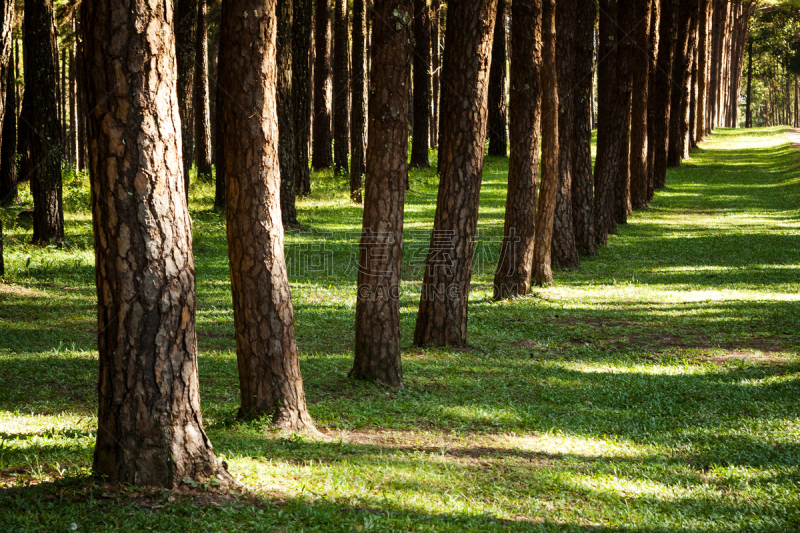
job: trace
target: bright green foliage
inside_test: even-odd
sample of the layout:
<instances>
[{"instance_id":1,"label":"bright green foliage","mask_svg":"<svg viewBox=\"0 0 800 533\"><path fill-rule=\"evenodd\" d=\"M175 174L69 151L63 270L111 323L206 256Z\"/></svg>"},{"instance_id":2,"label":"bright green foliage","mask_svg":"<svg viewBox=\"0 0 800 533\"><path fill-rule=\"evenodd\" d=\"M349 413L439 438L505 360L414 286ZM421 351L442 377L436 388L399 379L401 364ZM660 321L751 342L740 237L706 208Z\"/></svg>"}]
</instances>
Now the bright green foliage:
<instances>
[{"instance_id":1,"label":"bright green foliage","mask_svg":"<svg viewBox=\"0 0 800 533\"><path fill-rule=\"evenodd\" d=\"M213 189L199 182L191 191L198 279L199 370L205 423L216 450L254 494L235 501L195 488L199 496L128 489L113 492L88 480L95 429L96 324L89 213L84 209L67 214L67 247L45 251L22 244L28 232L14 228L12 210L2 212L9 234L6 284L0 284L0 512L0 531L25 531L137 531L527 531L791 531L800 527L800 154L774 130L719 130L679 169L670 169L667 190L659 191L650 209L634 215L595 257L584 259L580 271L556 271L556 284L524 298L496 303L491 298L492 271L502 230L506 161L489 158L484 176L479 226L490 258L476 272L470 308L470 350L424 350L410 347L422 272L411 263L424 261L435 206L436 178L431 172L413 172L406 210L406 266L401 301L406 387L397 391L347 380L352 357L356 272L347 271L362 211L348 202L348 183L316 174L311 199L298 201L299 217L306 229L287 235L286 254L291 260L324 243L334 270L326 273L290 266L302 367L311 414L328 441L276 433L260 422L237 423L238 388L223 217L211 212Z\"/></svg>"}]
</instances>

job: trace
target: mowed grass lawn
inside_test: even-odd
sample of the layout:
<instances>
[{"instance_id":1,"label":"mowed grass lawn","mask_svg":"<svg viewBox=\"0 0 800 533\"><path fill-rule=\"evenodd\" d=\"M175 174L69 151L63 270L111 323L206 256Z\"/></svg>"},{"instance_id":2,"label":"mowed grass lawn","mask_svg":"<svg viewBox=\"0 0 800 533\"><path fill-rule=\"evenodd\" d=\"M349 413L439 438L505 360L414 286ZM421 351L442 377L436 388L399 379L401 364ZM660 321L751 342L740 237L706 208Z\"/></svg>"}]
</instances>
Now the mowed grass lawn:
<instances>
[{"instance_id":1,"label":"mowed grass lawn","mask_svg":"<svg viewBox=\"0 0 800 533\"><path fill-rule=\"evenodd\" d=\"M350 381L355 304L355 261L362 209L349 203L346 183L327 174L315 175L313 197L297 202L302 227L287 234L286 243L302 369L310 411L326 441L275 432L266 423L237 421L238 385L223 215L212 212L213 190L209 184L194 183L191 192L197 269L199 369L204 420L215 449L250 492L234 496L219 495L203 486L181 491L110 490L89 478L96 427L96 315L87 178L67 177L67 244L59 250L28 247L30 231L15 227L16 208L2 211L6 233L6 277L0 284L0 531L683 531L786 531L800 529L800 156L776 129L741 131L720 129L680 168L669 170L667 186L646 211L636 213L595 257L584 258L580 270L555 272L556 284L514 301L492 302L491 281L503 228L507 161L487 158L482 192L478 242L470 303L469 349L418 349L411 345L424 261L435 208L437 179L434 172L413 172L406 207L406 242L401 300L405 388L394 390Z\"/></svg>"}]
</instances>

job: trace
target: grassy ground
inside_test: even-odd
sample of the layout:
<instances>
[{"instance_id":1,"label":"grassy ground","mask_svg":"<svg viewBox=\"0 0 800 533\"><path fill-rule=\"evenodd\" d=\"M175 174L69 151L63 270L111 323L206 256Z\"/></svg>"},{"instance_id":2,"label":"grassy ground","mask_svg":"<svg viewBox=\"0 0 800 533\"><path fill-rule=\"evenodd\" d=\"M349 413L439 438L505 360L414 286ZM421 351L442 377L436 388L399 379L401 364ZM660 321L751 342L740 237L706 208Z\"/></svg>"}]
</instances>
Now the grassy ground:
<instances>
[{"instance_id":1,"label":"grassy ground","mask_svg":"<svg viewBox=\"0 0 800 533\"><path fill-rule=\"evenodd\" d=\"M303 375L311 413L328 439L323 442L277 433L257 422L237 423L238 389L223 217L211 211L212 186L197 183L191 191L198 281L198 328L201 393L206 426L216 449L252 494L232 498L197 489L168 493L125 489L113 492L89 479L95 427L96 324L90 217L85 179L70 179L66 192L68 245L60 250L25 246L30 232L14 226L15 209L4 210L7 273L0 294L0 531L652 531L785 531L800 527L800 156L775 129L750 131L719 130L682 168L670 170L666 189L577 271L556 271L556 285L510 302L491 301L491 275L502 230L507 164L501 159L487 159L481 199L480 236L469 318L470 350L422 350L411 346L424 258L433 219L437 181L434 172L413 172L406 208L406 247L401 304L406 388L396 391L350 381L355 303L355 255L362 210L348 203L346 185L329 175L315 175L313 197L298 204L303 229L286 235Z\"/></svg>"}]
</instances>

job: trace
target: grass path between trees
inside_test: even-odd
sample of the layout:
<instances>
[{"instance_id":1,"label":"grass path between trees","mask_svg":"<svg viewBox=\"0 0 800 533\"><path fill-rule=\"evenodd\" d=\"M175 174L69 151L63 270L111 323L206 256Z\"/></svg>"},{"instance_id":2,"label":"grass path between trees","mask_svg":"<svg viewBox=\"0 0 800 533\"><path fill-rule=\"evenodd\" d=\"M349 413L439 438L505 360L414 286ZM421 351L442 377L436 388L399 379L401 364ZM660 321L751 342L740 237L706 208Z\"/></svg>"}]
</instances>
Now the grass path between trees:
<instances>
[{"instance_id":1,"label":"grass path between trees","mask_svg":"<svg viewBox=\"0 0 800 533\"><path fill-rule=\"evenodd\" d=\"M435 204L437 180L434 171L412 173L406 209L406 242L401 297L405 388L397 391L347 380L352 357L356 255L362 210L348 202L347 183L328 174L315 175L313 197L297 203L302 227L287 233L286 243L308 407L327 441L279 433L258 422L237 422L238 389L223 216L211 211L212 185L196 183L191 191L198 283L199 374L205 422L216 451L253 493L239 496L217 494L202 486L175 492L144 491L131 487L112 492L89 479L96 424L96 316L87 177L68 175L65 187L68 244L61 250L29 247L30 230L15 226L16 213L27 206L0 210L6 230L6 277L0 284L0 531L459 531L786 531L800 528L800 154L778 128L746 131L720 129L679 168L669 170L667 188L577 271L556 270L556 284L514 301L492 302L491 280L503 227L507 161L486 159L469 322L469 350L420 349L410 346Z\"/></svg>"}]
</instances>

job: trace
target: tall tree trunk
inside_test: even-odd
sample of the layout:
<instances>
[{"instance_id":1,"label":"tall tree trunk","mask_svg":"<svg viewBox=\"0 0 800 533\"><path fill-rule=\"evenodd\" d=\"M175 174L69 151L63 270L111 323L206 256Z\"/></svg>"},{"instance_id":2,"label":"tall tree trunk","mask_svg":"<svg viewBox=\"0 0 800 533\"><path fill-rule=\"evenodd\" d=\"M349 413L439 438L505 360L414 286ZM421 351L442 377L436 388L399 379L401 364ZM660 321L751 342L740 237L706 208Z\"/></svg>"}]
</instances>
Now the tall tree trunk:
<instances>
[{"instance_id":1,"label":"tall tree trunk","mask_svg":"<svg viewBox=\"0 0 800 533\"><path fill-rule=\"evenodd\" d=\"M293 63L292 50L293 0L277 0L277 44L276 48L277 80L276 92L278 127L278 153L280 173L280 202L282 221L284 228L297 224L295 196L295 188L296 178L294 174L296 149L294 132L293 91Z\"/></svg>"},{"instance_id":2,"label":"tall tree trunk","mask_svg":"<svg viewBox=\"0 0 800 533\"><path fill-rule=\"evenodd\" d=\"M69 159L74 170L78 168L78 157L77 126L76 71L76 39L69 44L69 65L68 94L69 122L70 126L69 130L68 143ZM70 22L73 33L77 30L74 15Z\"/></svg>"},{"instance_id":3,"label":"tall tree trunk","mask_svg":"<svg viewBox=\"0 0 800 533\"><path fill-rule=\"evenodd\" d=\"M192 166L194 150L194 120L193 97L195 62L196 55L195 48L195 40L197 21L197 0L175 0L174 14L175 18L174 22L177 68L177 90L181 128L183 172L185 185L184 189L187 201L190 184L190 171Z\"/></svg>"},{"instance_id":4,"label":"tall tree trunk","mask_svg":"<svg viewBox=\"0 0 800 533\"><path fill-rule=\"evenodd\" d=\"M678 0L661 0L661 8L659 32L659 47L657 63L654 99L656 103L655 112L655 125L653 141L654 146L653 165L653 181L655 189L665 188L666 184L666 171L672 109L672 94L674 86L672 78L673 65L675 61L675 45L678 33L677 14Z\"/></svg>"},{"instance_id":5,"label":"tall tree trunk","mask_svg":"<svg viewBox=\"0 0 800 533\"><path fill-rule=\"evenodd\" d=\"M67 51L65 47L60 48L61 60L56 74L60 77L60 83L57 87L59 106L59 118L61 130L61 138L63 144L67 140L67 122L66 103L65 92L66 94ZM69 164L68 153L66 149L66 145L62 144L62 158L66 160L68 166ZM56 28L54 33L57 50L58 52L58 29Z\"/></svg>"},{"instance_id":6,"label":"tall tree trunk","mask_svg":"<svg viewBox=\"0 0 800 533\"><path fill-rule=\"evenodd\" d=\"M622 99L625 104L624 110L617 135L620 136L618 161L616 169L615 188L616 186L614 212L617 224L626 224L628 215L632 212L630 193L630 144L631 122L631 106L633 78L632 66L636 52L635 33L636 26L644 15L645 4L640 0L619 0L618 5L617 43L619 47L617 53L617 72L615 80L614 100Z\"/></svg>"},{"instance_id":7,"label":"tall tree trunk","mask_svg":"<svg viewBox=\"0 0 800 533\"><path fill-rule=\"evenodd\" d=\"M351 125L351 149L350 196L352 201L357 204L362 203L362 179L366 171L367 111L367 91L368 79L366 49L367 40L366 11L366 0L354 0L353 7L353 26L352 41L353 53L352 86Z\"/></svg>"},{"instance_id":8,"label":"tall tree trunk","mask_svg":"<svg viewBox=\"0 0 800 533\"><path fill-rule=\"evenodd\" d=\"M298 196L307 196L310 192L309 151L309 140L311 132L311 111L312 107L311 92L313 82L311 74L312 29L313 7L312 0L293 0L292 50L293 54L292 87L295 124L294 130L295 138L295 191Z\"/></svg>"},{"instance_id":9,"label":"tall tree trunk","mask_svg":"<svg viewBox=\"0 0 800 533\"><path fill-rule=\"evenodd\" d=\"M30 141L30 156L32 165L31 188L34 204L34 226L32 243L45 244L62 241L64 237L64 224L62 198L61 151L61 128L59 122L57 104L58 93L56 36L52 0L27 0L25 10L25 86L31 88L30 109L31 130Z\"/></svg>"},{"instance_id":10,"label":"tall tree trunk","mask_svg":"<svg viewBox=\"0 0 800 533\"><path fill-rule=\"evenodd\" d=\"M225 0L222 10L221 36L224 46L222 87L228 97L223 102L227 207L226 216L241 397L240 418L255 418L272 415L273 424L286 429L315 431L306 405L295 337L292 305L283 248L283 233L279 201L278 129L276 107L276 0ZM241 13L253 13L245 19Z\"/></svg>"},{"instance_id":11,"label":"tall tree trunk","mask_svg":"<svg viewBox=\"0 0 800 533\"><path fill-rule=\"evenodd\" d=\"M696 125L696 142L701 142L706 136L706 115L708 92L708 83L709 47L708 30L709 8L713 0L699 0L699 7L698 36L698 69L697 86Z\"/></svg>"},{"instance_id":12,"label":"tall tree trunk","mask_svg":"<svg viewBox=\"0 0 800 533\"><path fill-rule=\"evenodd\" d=\"M77 71L76 82L77 118L77 151L78 155L77 166L79 170L86 170L87 166L87 138L86 123L88 115L88 108L86 98L86 82L84 60L83 23L82 7L79 4L76 19L76 33L78 41L77 43L76 60Z\"/></svg>"},{"instance_id":13,"label":"tall tree trunk","mask_svg":"<svg viewBox=\"0 0 800 533\"><path fill-rule=\"evenodd\" d=\"M572 129L573 137L571 144L573 161L572 168L572 208L574 220L575 242L580 255L592 255L596 252L595 235L593 216L593 187L591 145L593 118L593 95L594 29L597 16L596 3L592 0L578 0L575 23L574 74L574 105L575 123Z\"/></svg>"},{"instance_id":14,"label":"tall tree trunk","mask_svg":"<svg viewBox=\"0 0 800 533\"><path fill-rule=\"evenodd\" d=\"M315 0L315 51L314 82L314 103L312 165L315 171L330 168L333 164L333 155L331 151L331 104L328 97L331 86L331 66L329 53L331 32L331 11L330 0Z\"/></svg>"},{"instance_id":15,"label":"tall tree trunk","mask_svg":"<svg viewBox=\"0 0 800 533\"><path fill-rule=\"evenodd\" d=\"M563 267L577 268L580 264L576 245L572 205L572 176L573 172L572 141L574 136L575 116L574 96L575 92L575 72L574 59L576 54L574 29L577 12L577 0L562 0L556 11L556 45L555 56L564 58L571 57L573 61L556 61L555 71L558 83L558 106L550 109L556 109L558 126L558 155L557 170L558 180L553 221L552 256L553 262Z\"/></svg>"},{"instance_id":16,"label":"tall tree trunk","mask_svg":"<svg viewBox=\"0 0 800 533\"><path fill-rule=\"evenodd\" d=\"M680 137L678 147L680 160L688 158L691 145L691 107L693 88L693 79L692 74L695 68L697 41L698 0L689 1L687 8L689 12L688 39L686 57L682 74L683 86L683 92L681 100L681 111L679 127L679 133Z\"/></svg>"},{"instance_id":17,"label":"tall tree trunk","mask_svg":"<svg viewBox=\"0 0 800 533\"><path fill-rule=\"evenodd\" d=\"M675 55L672 72L673 78L673 90L671 96L671 111L667 163L670 168L679 166L683 157L683 147L684 119L688 110L688 89L692 58L691 54L692 12L694 6L694 15L697 11L697 0L681 0L678 11L678 38L676 42Z\"/></svg>"},{"instance_id":18,"label":"tall tree trunk","mask_svg":"<svg viewBox=\"0 0 800 533\"><path fill-rule=\"evenodd\" d=\"M430 11L427 0L413 0L414 14L413 21L414 43L413 68L413 123L411 161L411 167L424 168L429 167L429 127L430 117L429 113L430 99L429 89L431 64L429 23Z\"/></svg>"},{"instance_id":19,"label":"tall tree trunk","mask_svg":"<svg viewBox=\"0 0 800 533\"><path fill-rule=\"evenodd\" d=\"M654 199L655 182L654 175L657 130L664 125L658 123L656 109L663 104L657 101L657 82L659 78L658 65L658 59L661 48L660 26L662 14L661 10L662 0L651 0L652 9L650 23L650 41L648 49L649 61L647 115L647 191L646 204Z\"/></svg>"},{"instance_id":20,"label":"tall tree trunk","mask_svg":"<svg viewBox=\"0 0 800 533\"><path fill-rule=\"evenodd\" d=\"M541 286L552 283L551 250L554 220L559 182L559 102L556 61L556 0L543 0L542 19L542 117L541 124L542 164L540 192L537 205L533 267L533 277L537 285Z\"/></svg>"},{"instance_id":21,"label":"tall tree trunk","mask_svg":"<svg viewBox=\"0 0 800 533\"><path fill-rule=\"evenodd\" d=\"M442 7L441 0L432 0L431 5L431 66L432 70L431 83L431 100L430 133L429 139L431 146L437 149L438 129L440 106L439 102L440 86L440 69L441 65L440 56L441 15Z\"/></svg>"},{"instance_id":22,"label":"tall tree trunk","mask_svg":"<svg viewBox=\"0 0 800 533\"><path fill-rule=\"evenodd\" d=\"M194 124L195 128L196 160L197 173L199 179L209 180L212 176L211 157L211 149L209 83L208 41L207 34L207 0L197 0L197 8L195 40L195 62L193 104Z\"/></svg>"},{"instance_id":23,"label":"tall tree trunk","mask_svg":"<svg viewBox=\"0 0 800 533\"><path fill-rule=\"evenodd\" d=\"M214 171L215 169L215 189L214 210L221 211L226 209L226 197L225 158L224 154L225 140L224 136L225 128L223 111L224 101L227 96L222 89L221 86L224 74L225 64L223 60L224 54L225 41L221 38L221 28L220 33L219 44L217 54L217 63L216 84L217 88L215 98L215 126L216 130L215 135L216 142L213 151L215 158Z\"/></svg>"},{"instance_id":24,"label":"tall tree trunk","mask_svg":"<svg viewBox=\"0 0 800 533\"><path fill-rule=\"evenodd\" d=\"M14 3L9 0L0 0L0 124L2 124L2 133L0 139L0 207L16 203L18 199L16 167L17 140L16 129L16 116L17 110L16 97L15 59L12 53L12 48L14 17ZM0 235L0 246L2 246L2 235ZM0 263L2 258L0 252Z\"/></svg>"},{"instance_id":25,"label":"tall tree trunk","mask_svg":"<svg viewBox=\"0 0 800 533\"><path fill-rule=\"evenodd\" d=\"M349 70L349 43L350 35L346 0L334 0L335 6L334 66L333 70L334 142L334 169L336 174L348 174L349 170L349 110L350 89L349 84L350 79Z\"/></svg>"},{"instance_id":26,"label":"tall tree trunk","mask_svg":"<svg viewBox=\"0 0 800 533\"><path fill-rule=\"evenodd\" d=\"M539 149L541 126L541 72L542 65L541 48L542 0L514 0L511 6L511 21L512 49L510 67L510 120L509 127L510 141L513 148L510 153L504 235L500 250L499 261L494 280L494 296L497 300L530 293L534 250L537 193L539 184Z\"/></svg>"},{"instance_id":27,"label":"tall tree trunk","mask_svg":"<svg viewBox=\"0 0 800 533\"><path fill-rule=\"evenodd\" d=\"M191 223L184 196L176 117L178 109L171 3L166 2L155 5L139 0L132 6L120 0L84 0L83 5L88 107L93 110L88 119L98 310L99 393L98 426L93 465L94 473L108 482L175 488L187 477L200 482L215 477L225 483L233 481L215 456L203 428L200 406L195 325L196 298Z\"/></svg>"},{"instance_id":28,"label":"tall tree trunk","mask_svg":"<svg viewBox=\"0 0 800 533\"><path fill-rule=\"evenodd\" d=\"M376 25L372 38L376 53L373 58L369 112L370 127L367 150L365 200L358 272L354 363L349 376L400 388L403 384L400 343L400 309L399 304L401 264L403 253L403 213L407 175L408 115L404 112L410 87L405 82L410 63L408 42L410 34L412 0L390 0L376 3L376 14L383 23Z\"/></svg>"},{"instance_id":29,"label":"tall tree trunk","mask_svg":"<svg viewBox=\"0 0 800 533\"><path fill-rule=\"evenodd\" d=\"M496 18L490 71L489 92L488 138L489 142L488 154L492 156L507 157L507 122L508 124L506 87L507 53L506 33L507 27L507 0L498 0L497 14Z\"/></svg>"},{"instance_id":30,"label":"tall tree trunk","mask_svg":"<svg viewBox=\"0 0 800 533\"><path fill-rule=\"evenodd\" d=\"M652 3L659 0L647 0L637 3L637 20L641 19L635 30L635 36L636 48L633 55L633 71L631 125L630 170L630 192L632 208L637 210L645 207L648 202L647 196L648 192L647 147L649 140L647 136L647 122L650 57L650 18L652 14Z\"/></svg>"},{"instance_id":31,"label":"tall tree trunk","mask_svg":"<svg viewBox=\"0 0 800 533\"><path fill-rule=\"evenodd\" d=\"M794 80L794 128L800 128L800 83L798 79L798 75L795 73Z\"/></svg>"},{"instance_id":32,"label":"tall tree trunk","mask_svg":"<svg viewBox=\"0 0 800 533\"><path fill-rule=\"evenodd\" d=\"M449 59L452 49L453 32L447 31L450 26L452 9L454 4L447 5L445 18L444 41L444 46L442 52L442 64L440 80L439 115L437 146L437 173L441 176L443 162L442 157L443 130L446 119L444 113L448 105L447 100L451 92L450 80L448 79Z\"/></svg>"},{"instance_id":33,"label":"tall tree trunk","mask_svg":"<svg viewBox=\"0 0 800 533\"><path fill-rule=\"evenodd\" d=\"M483 167L487 122L488 75L497 0L477 0L473 2L456 2L449 5L445 44L458 53L445 53L448 94L442 112L440 152L441 171L433 233L423 281L421 300L413 342L419 346L466 345L468 300L477 221L480 186Z\"/></svg>"}]
</instances>

